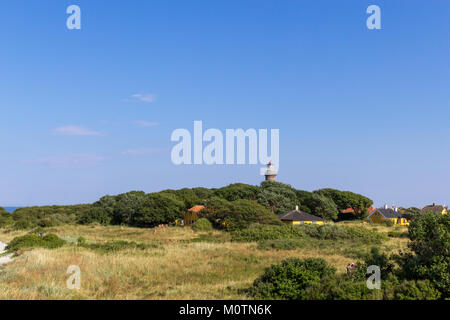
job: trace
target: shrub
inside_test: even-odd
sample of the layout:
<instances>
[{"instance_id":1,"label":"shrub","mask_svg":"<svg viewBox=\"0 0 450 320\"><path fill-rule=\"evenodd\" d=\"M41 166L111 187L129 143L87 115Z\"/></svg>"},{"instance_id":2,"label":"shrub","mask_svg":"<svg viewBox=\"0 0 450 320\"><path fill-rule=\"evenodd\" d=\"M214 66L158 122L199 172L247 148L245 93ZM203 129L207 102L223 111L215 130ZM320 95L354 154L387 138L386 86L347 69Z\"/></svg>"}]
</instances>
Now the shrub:
<instances>
[{"instance_id":1,"label":"shrub","mask_svg":"<svg viewBox=\"0 0 450 320\"><path fill-rule=\"evenodd\" d=\"M254 225L242 230L236 230L231 233L233 241L247 241L249 242L267 240L294 239L306 237L304 233L300 228L294 226L278 225L280 226L262 225Z\"/></svg>"},{"instance_id":2,"label":"shrub","mask_svg":"<svg viewBox=\"0 0 450 320\"><path fill-rule=\"evenodd\" d=\"M370 300L381 299L382 297L381 293L376 290L372 290L368 289L365 281L352 281L344 277L333 278L329 277L313 284L306 289L303 298L309 300Z\"/></svg>"},{"instance_id":3,"label":"shrub","mask_svg":"<svg viewBox=\"0 0 450 320\"><path fill-rule=\"evenodd\" d=\"M228 210L225 215L224 222L228 230L233 230L242 229L246 228L255 223L259 224L276 225L282 225L282 223L276 215L272 212L254 201L248 200L237 200L230 203Z\"/></svg>"},{"instance_id":4,"label":"shrub","mask_svg":"<svg viewBox=\"0 0 450 320\"><path fill-rule=\"evenodd\" d=\"M35 248L39 247L52 249L61 247L66 243L64 240L53 234L46 235L45 237L40 237L36 235L29 234L23 236L17 237L10 241L5 249L11 252L15 252L22 249L28 249Z\"/></svg>"},{"instance_id":5,"label":"shrub","mask_svg":"<svg viewBox=\"0 0 450 320\"><path fill-rule=\"evenodd\" d=\"M441 294L433 285L429 280L421 280L417 281L403 281L398 285L394 287L394 294L393 299L398 300L436 300L440 298Z\"/></svg>"},{"instance_id":6,"label":"shrub","mask_svg":"<svg viewBox=\"0 0 450 320\"><path fill-rule=\"evenodd\" d=\"M379 247L372 247L370 253L363 255L363 263L358 263L357 268L357 272L359 279L366 279L367 276L366 273L368 267L374 265L380 267L381 277L383 279L387 279L394 271L394 265L391 259L385 254L380 252Z\"/></svg>"},{"instance_id":7,"label":"shrub","mask_svg":"<svg viewBox=\"0 0 450 320\"><path fill-rule=\"evenodd\" d=\"M408 238L408 232L396 231L389 231L388 234L389 237L398 238Z\"/></svg>"},{"instance_id":8,"label":"shrub","mask_svg":"<svg viewBox=\"0 0 450 320\"><path fill-rule=\"evenodd\" d=\"M336 271L334 267L329 266L324 259L318 258L310 258L304 259L290 258L279 264L273 265L265 271L262 276L255 280L252 287L248 291L249 295L256 298L269 299L287 299L292 300L305 299L307 296L306 289L311 286L319 283L326 278L333 277Z\"/></svg>"},{"instance_id":9,"label":"shrub","mask_svg":"<svg viewBox=\"0 0 450 320\"><path fill-rule=\"evenodd\" d=\"M438 216L431 212L416 216L414 220L410 223L408 230L409 237L411 241L408 245L412 253L402 253L396 257L396 259L401 268L400 276L408 280L430 280L434 287L440 291L443 299L450 298L450 219L448 215Z\"/></svg>"},{"instance_id":10,"label":"shrub","mask_svg":"<svg viewBox=\"0 0 450 320\"><path fill-rule=\"evenodd\" d=\"M83 245L86 244L86 239L84 237L80 236L77 240L77 242L79 245Z\"/></svg>"},{"instance_id":11,"label":"shrub","mask_svg":"<svg viewBox=\"0 0 450 320\"><path fill-rule=\"evenodd\" d=\"M301 225L297 227L307 235L313 238L329 240L337 240L342 239L359 240L364 241L370 243L380 243L385 240L387 240L387 236L374 230L370 230L365 228L359 227L346 226L328 225Z\"/></svg>"},{"instance_id":12,"label":"shrub","mask_svg":"<svg viewBox=\"0 0 450 320\"><path fill-rule=\"evenodd\" d=\"M154 248L159 247L154 244L150 245L137 243L133 241L131 242L126 241L122 240L118 240L116 241L110 241L103 243L96 243L86 244L88 243L81 244L82 247L98 251L104 253L116 252L121 250L128 249L135 249L144 250L150 248Z\"/></svg>"},{"instance_id":13,"label":"shrub","mask_svg":"<svg viewBox=\"0 0 450 320\"><path fill-rule=\"evenodd\" d=\"M390 227L394 226L394 222L392 220L386 219L382 221L382 224L388 227Z\"/></svg>"},{"instance_id":14,"label":"shrub","mask_svg":"<svg viewBox=\"0 0 450 320\"><path fill-rule=\"evenodd\" d=\"M196 231L208 231L213 229L211 222L208 219L204 218L202 218L198 220L192 225L192 229Z\"/></svg>"},{"instance_id":15,"label":"shrub","mask_svg":"<svg viewBox=\"0 0 450 320\"><path fill-rule=\"evenodd\" d=\"M94 207L90 208L83 213L78 221L78 223L85 225L95 223L99 223L103 225L107 225L111 222L112 216L108 214L108 213L104 208L97 206L92 206Z\"/></svg>"},{"instance_id":16,"label":"shrub","mask_svg":"<svg viewBox=\"0 0 450 320\"><path fill-rule=\"evenodd\" d=\"M7 211L0 207L0 227L2 228L11 226L14 222L13 218L11 213L7 212Z\"/></svg>"}]
</instances>

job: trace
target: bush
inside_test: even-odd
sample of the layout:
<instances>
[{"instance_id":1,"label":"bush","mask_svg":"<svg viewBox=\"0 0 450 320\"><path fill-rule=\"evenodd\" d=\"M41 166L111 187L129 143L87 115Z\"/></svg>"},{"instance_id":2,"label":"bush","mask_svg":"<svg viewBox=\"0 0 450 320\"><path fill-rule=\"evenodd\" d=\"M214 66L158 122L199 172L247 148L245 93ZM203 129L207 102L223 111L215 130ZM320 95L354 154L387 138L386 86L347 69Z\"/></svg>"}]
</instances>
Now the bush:
<instances>
[{"instance_id":1,"label":"bush","mask_svg":"<svg viewBox=\"0 0 450 320\"><path fill-rule=\"evenodd\" d=\"M433 285L429 280L420 280L418 281L404 281L399 284L393 288L393 299L398 300L436 300L440 298L441 294Z\"/></svg>"},{"instance_id":2,"label":"bush","mask_svg":"<svg viewBox=\"0 0 450 320\"><path fill-rule=\"evenodd\" d=\"M396 259L401 268L400 276L408 280L429 280L441 293L444 299L450 298L450 219L448 215L439 216L433 213L426 213L415 217L415 218L410 224L408 230L409 237L411 241L408 245L412 253L402 253L396 257Z\"/></svg>"},{"instance_id":3,"label":"bush","mask_svg":"<svg viewBox=\"0 0 450 320\"><path fill-rule=\"evenodd\" d=\"M248 200L237 200L230 203L225 214L224 222L228 230L233 230L244 229L248 227L253 224L282 225L282 223L276 215L272 212L254 201Z\"/></svg>"},{"instance_id":4,"label":"bush","mask_svg":"<svg viewBox=\"0 0 450 320\"><path fill-rule=\"evenodd\" d=\"M196 231L208 231L213 229L211 222L208 219L204 218L202 218L198 220L192 225L192 229Z\"/></svg>"},{"instance_id":5,"label":"bush","mask_svg":"<svg viewBox=\"0 0 450 320\"><path fill-rule=\"evenodd\" d=\"M110 224L112 217L104 208L97 206L93 206L93 207L87 210L83 213L78 221L79 224L88 225L86 224L98 223L103 225L107 225Z\"/></svg>"},{"instance_id":6,"label":"bush","mask_svg":"<svg viewBox=\"0 0 450 320\"><path fill-rule=\"evenodd\" d=\"M86 244L86 239L84 237L80 236L77 240L77 242L79 245L83 245Z\"/></svg>"},{"instance_id":7,"label":"bush","mask_svg":"<svg viewBox=\"0 0 450 320\"><path fill-rule=\"evenodd\" d=\"M253 285L248 291L249 295L256 298L269 299L286 299L293 300L304 299L308 296L306 289L311 286L319 284L324 279L329 278L334 276L336 269L328 265L324 259L318 258L299 259L295 258L290 258L277 265L273 265L265 271L265 273L255 281Z\"/></svg>"},{"instance_id":8,"label":"bush","mask_svg":"<svg viewBox=\"0 0 450 320\"><path fill-rule=\"evenodd\" d=\"M85 243L81 244L82 247L98 251L104 253L116 252L121 250L128 249L135 249L144 250L150 248L155 248L159 246L153 245L141 244L134 242L135 241L130 242L122 240L118 240L116 241L109 241L105 243L93 243L89 244Z\"/></svg>"},{"instance_id":9,"label":"bush","mask_svg":"<svg viewBox=\"0 0 450 320\"><path fill-rule=\"evenodd\" d=\"M382 220L382 224L388 227L390 227L394 226L394 222L391 220L387 219L383 221Z\"/></svg>"},{"instance_id":10,"label":"bush","mask_svg":"<svg viewBox=\"0 0 450 320\"><path fill-rule=\"evenodd\" d=\"M389 231L388 234L389 237L398 238L408 238L408 232L396 231Z\"/></svg>"},{"instance_id":11,"label":"bush","mask_svg":"<svg viewBox=\"0 0 450 320\"><path fill-rule=\"evenodd\" d=\"M281 225L277 226L265 225L254 225L250 227L242 230L236 230L231 233L233 241L245 241L249 242L258 241L269 240L292 239L296 239L305 237L304 232L299 228L295 226L291 226Z\"/></svg>"},{"instance_id":12,"label":"bush","mask_svg":"<svg viewBox=\"0 0 450 320\"><path fill-rule=\"evenodd\" d=\"M372 230L367 229L362 227L342 226L334 225L317 225L303 224L305 225L295 226L307 235L313 238L321 239L326 240L346 240L344 239L353 240L359 240L364 241L370 243L380 243L388 238L385 234Z\"/></svg>"},{"instance_id":13,"label":"bush","mask_svg":"<svg viewBox=\"0 0 450 320\"><path fill-rule=\"evenodd\" d=\"M45 237L40 237L36 235L28 234L30 235L26 235L14 238L7 246L6 249L11 252L15 252L22 249L28 249L40 247L43 248L47 248L51 249L58 248L64 245L66 242L57 236L53 234L46 235Z\"/></svg>"},{"instance_id":14,"label":"bush","mask_svg":"<svg viewBox=\"0 0 450 320\"><path fill-rule=\"evenodd\" d=\"M32 207L26 207L18 209L12 215L14 222L14 229L28 229L38 227L51 227L65 224L76 223L81 215L92 206L90 205L74 205L72 206L54 206Z\"/></svg>"},{"instance_id":15,"label":"bush","mask_svg":"<svg viewBox=\"0 0 450 320\"><path fill-rule=\"evenodd\" d=\"M2 228L11 226L14 222L13 218L11 213L7 212L4 208L0 207L0 227Z\"/></svg>"},{"instance_id":16,"label":"bush","mask_svg":"<svg viewBox=\"0 0 450 320\"><path fill-rule=\"evenodd\" d=\"M383 298L380 291L376 290L372 290L368 289L365 281L351 281L345 277L330 278L330 277L313 284L305 290L304 299L311 300L374 300Z\"/></svg>"}]
</instances>

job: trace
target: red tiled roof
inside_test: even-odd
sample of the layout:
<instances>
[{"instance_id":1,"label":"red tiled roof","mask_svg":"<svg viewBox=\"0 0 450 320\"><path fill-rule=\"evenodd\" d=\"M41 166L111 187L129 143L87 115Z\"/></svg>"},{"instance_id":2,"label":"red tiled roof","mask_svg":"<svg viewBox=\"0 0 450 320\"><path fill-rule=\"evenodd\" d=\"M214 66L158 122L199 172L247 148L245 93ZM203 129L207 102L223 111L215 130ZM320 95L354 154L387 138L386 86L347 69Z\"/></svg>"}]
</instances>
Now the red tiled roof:
<instances>
[{"instance_id":1,"label":"red tiled roof","mask_svg":"<svg viewBox=\"0 0 450 320\"><path fill-rule=\"evenodd\" d=\"M189 212L193 212L197 213L206 208L204 207L206 206L201 205L197 205L188 210Z\"/></svg>"},{"instance_id":2,"label":"red tiled roof","mask_svg":"<svg viewBox=\"0 0 450 320\"><path fill-rule=\"evenodd\" d=\"M347 209L340 211L345 214L346 213L353 213L355 212L353 208L347 208ZM371 213L376 209L372 206L369 208L368 207L368 212Z\"/></svg>"}]
</instances>

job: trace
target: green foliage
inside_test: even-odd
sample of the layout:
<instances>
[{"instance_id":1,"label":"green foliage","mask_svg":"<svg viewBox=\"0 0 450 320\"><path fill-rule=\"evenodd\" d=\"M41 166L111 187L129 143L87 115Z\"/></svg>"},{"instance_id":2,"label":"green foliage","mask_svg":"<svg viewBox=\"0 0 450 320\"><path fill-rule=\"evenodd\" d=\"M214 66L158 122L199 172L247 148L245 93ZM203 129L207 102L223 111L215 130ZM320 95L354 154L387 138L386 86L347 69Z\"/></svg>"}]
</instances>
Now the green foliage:
<instances>
[{"instance_id":1,"label":"green foliage","mask_svg":"<svg viewBox=\"0 0 450 320\"><path fill-rule=\"evenodd\" d=\"M389 237L396 238L408 238L408 233L404 231L389 231L388 234Z\"/></svg>"},{"instance_id":2,"label":"green foliage","mask_svg":"<svg viewBox=\"0 0 450 320\"><path fill-rule=\"evenodd\" d=\"M417 281L404 281L397 285L393 287L393 299L398 300L436 300L440 298L441 294L433 285L429 280L419 280Z\"/></svg>"},{"instance_id":3,"label":"green foliage","mask_svg":"<svg viewBox=\"0 0 450 320\"><path fill-rule=\"evenodd\" d=\"M178 190L166 190L161 192L161 194L165 193L174 195L176 198L184 203L184 208L182 209L188 209L196 205L204 203L203 202L203 200L197 196L195 192L191 189L185 188Z\"/></svg>"},{"instance_id":4,"label":"green foliage","mask_svg":"<svg viewBox=\"0 0 450 320\"><path fill-rule=\"evenodd\" d=\"M16 237L7 244L6 250L13 252L24 249L28 249L35 248L39 247L52 249L62 247L65 243L65 241L61 239L57 236L53 234L46 235L45 237L40 237L36 235L32 234L28 234L20 237Z\"/></svg>"},{"instance_id":5,"label":"green foliage","mask_svg":"<svg viewBox=\"0 0 450 320\"><path fill-rule=\"evenodd\" d=\"M306 300L373 300L380 299L381 296L378 290L372 290L368 289L365 281L352 281L345 277L328 277L322 281L314 283L306 289L303 298Z\"/></svg>"},{"instance_id":6,"label":"green foliage","mask_svg":"<svg viewBox=\"0 0 450 320\"><path fill-rule=\"evenodd\" d=\"M250 200L257 200L258 195L260 188L256 186L249 185L240 183L235 183L237 184L232 184L228 186L215 190L214 196L219 197L228 201L233 201L245 199Z\"/></svg>"},{"instance_id":7,"label":"green foliage","mask_svg":"<svg viewBox=\"0 0 450 320\"><path fill-rule=\"evenodd\" d=\"M382 221L382 224L387 227L391 227L394 226L394 222L393 221L389 219L386 219Z\"/></svg>"},{"instance_id":8,"label":"green foliage","mask_svg":"<svg viewBox=\"0 0 450 320\"><path fill-rule=\"evenodd\" d=\"M387 279L394 271L394 265L389 257L385 254L380 252L379 247L372 247L370 253L363 256L364 262L357 265L357 272L360 279L366 279L366 272L368 267L374 265L380 267L381 277L383 279Z\"/></svg>"},{"instance_id":9,"label":"green foliage","mask_svg":"<svg viewBox=\"0 0 450 320\"><path fill-rule=\"evenodd\" d=\"M0 207L0 227L3 228L13 225L14 221L11 213L7 212L4 208Z\"/></svg>"},{"instance_id":10,"label":"green foliage","mask_svg":"<svg viewBox=\"0 0 450 320\"><path fill-rule=\"evenodd\" d=\"M212 230L213 227L211 223L208 219L204 218L202 218L198 220L192 225L192 229L196 231L207 231Z\"/></svg>"},{"instance_id":11,"label":"green foliage","mask_svg":"<svg viewBox=\"0 0 450 320\"><path fill-rule=\"evenodd\" d=\"M29 229L37 226L44 227L51 227L66 224L76 223L84 212L89 209L91 205L75 205L71 206L54 206L32 207L28 207L17 209L12 216L14 221L14 228L19 229Z\"/></svg>"},{"instance_id":12,"label":"green foliage","mask_svg":"<svg viewBox=\"0 0 450 320\"><path fill-rule=\"evenodd\" d=\"M264 181L261 185L261 189L258 195L258 203L270 210L278 215L288 212L293 210L298 203L297 198L296 190L289 185L284 184L279 182L268 181Z\"/></svg>"},{"instance_id":13,"label":"green foliage","mask_svg":"<svg viewBox=\"0 0 450 320\"><path fill-rule=\"evenodd\" d=\"M262 276L255 280L252 287L248 290L248 294L253 297L263 299L286 299L293 300L304 299L308 297L307 288L318 284L326 279L334 276L336 269L328 265L325 260L318 258L298 259L294 258L290 258L267 269Z\"/></svg>"},{"instance_id":14,"label":"green foliage","mask_svg":"<svg viewBox=\"0 0 450 320\"><path fill-rule=\"evenodd\" d=\"M341 191L333 189L328 188L314 191L317 194L328 198L332 200L340 211L350 208L354 210L358 218L364 218L368 214L367 209L373 204L372 200L359 194L354 193L349 191Z\"/></svg>"},{"instance_id":15,"label":"green foliage","mask_svg":"<svg viewBox=\"0 0 450 320\"><path fill-rule=\"evenodd\" d=\"M98 251L104 253L109 253L116 252L121 250L130 249L134 249L145 250L151 248L156 248L159 246L154 244L152 245L138 243L131 241L132 242L121 240L115 241L109 241L105 243L79 243L82 247Z\"/></svg>"},{"instance_id":16,"label":"green foliage","mask_svg":"<svg viewBox=\"0 0 450 320\"><path fill-rule=\"evenodd\" d=\"M402 217L407 219L408 221L412 221L415 217L420 215L421 214L421 210L419 208L413 207L411 207L407 209L403 208L399 208L400 212L402 213Z\"/></svg>"},{"instance_id":17,"label":"green foliage","mask_svg":"<svg viewBox=\"0 0 450 320\"><path fill-rule=\"evenodd\" d=\"M410 240L409 247L412 253L403 253L396 257L396 259L401 268L401 277L411 280L429 280L441 293L443 298L450 298L450 220L448 215L439 216L430 212L418 216L410 223L408 231Z\"/></svg>"},{"instance_id":18,"label":"green foliage","mask_svg":"<svg viewBox=\"0 0 450 320\"><path fill-rule=\"evenodd\" d=\"M306 212L317 216L322 218L326 220L336 220L338 217L338 210L336 205L333 200L324 196L306 191L296 190L297 198L297 203L300 203L300 209Z\"/></svg>"},{"instance_id":19,"label":"green foliage","mask_svg":"<svg viewBox=\"0 0 450 320\"><path fill-rule=\"evenodd\" d=\"M152 227L159 224L163 224L171 222L183 217L184 215L185 206L183 202L178 199L175 195L164 193L153 193L145 196L140 206L136 208L136 210L130 220L129 225L139 227Z\"/></svg>"},{"instance_id":20,"label":"green foliage","mask_svg":"<svg viewBox=\"0 0 450 320\"><path fill-rule=\"evenodd\" d=\"M86 239L84 237L80 236L77 240L77 242L79 245L83 245L86 244Z\"/></svg>"},{"instance_id":21,"label":"green foliage","mask_svg":"<svg viewBox=\"0 0 450 320\"><path fill-rule=\"evenodd\" d=\"M382 233L364 228L349 226L325 225L300 225L296 227L307 235L314 238L326 240L337 240L342 239L359 240L363 241L367 243L380 243L388 239L388 237Z\"/></svg>"},{"instance_id":22,"label":"green foliage","mask_svg":"<svg viewBox=\"0 0 450 320\"><path fill-rule=\"evenodd\" d=\"M272 212L254 201L248 200L239 200L230 202L228 209L225 215L224 222L228 230L243 229L253 224L261 224L278 225L282 225L282 223L276 215Z\"/></svg>"},{"instance_id":23,"label":"green foliage","mask_svg":"<svg viewBox=\"0 0 450 320\"><path fill-rule=\"evenodd\" d=\"M105 209L99 206L92 206L92 207L83 212L81 216L78 221L81 224L88 225L86 224L98 223L104 225L108 225L111 221L112 218Z\"/></svg>"},{"instance_id":24,"label":"green foliage","mask_svg":"<svg viewBox=\"0 0 450 320\"><path fill-rule=\"evenodd\" d=\"M271 225L254 225L242 230L236 230L231 233L233 241L244 241L249 242L267 240L299 239L305 237L304 232L295 226L277 225L279 226Z\"/></svg>"}]
</instances>

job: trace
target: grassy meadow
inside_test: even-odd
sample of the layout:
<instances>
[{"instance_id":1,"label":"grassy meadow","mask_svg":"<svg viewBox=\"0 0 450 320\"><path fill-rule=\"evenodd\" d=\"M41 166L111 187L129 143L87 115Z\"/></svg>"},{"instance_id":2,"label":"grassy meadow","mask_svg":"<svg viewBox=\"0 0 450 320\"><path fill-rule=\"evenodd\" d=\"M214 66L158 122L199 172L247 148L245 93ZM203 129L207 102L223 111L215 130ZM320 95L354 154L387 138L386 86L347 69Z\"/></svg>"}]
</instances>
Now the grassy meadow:
<instances>
[{"instance_id":1,"label":"grassy meadow","mask_svg":"<svg viewBox=\"0 0 450 320\"><path fill-rule=\"evenodd\" d=\"M249 299L240 289L248 288L258 276L262 274L266 268L289 257L305 258L310 257L321 257L337 268L339 273L344 273L348 263L357 261L362 254L370 250L371 245L349 240L329 240L309 239L299 247L292 249L277 249L263 248L255 242L232 242L229 233L221 231L195 232L191 228L169 227L156 230L116 226L82 225L65 225L60 227L46 228L46 232L56 234L68 243L62 247L55 249L38 248L20 251L13 261L0 267L0 299L166 299ZM406 248L408 238L391 236L378 247L384 252L391 253ZM70 265L78 265L81 270L81 290L71 290L66 287L66 281L70 275L65 272ZM339 223L349 224L364 228L376 229L380 233L387 233L394 230L398 233L406 232L406 228L368 225L361 222ZM24 235L27 231L9 231L0 229L0 241L10 242L14 237ZM141 246L124 246L116 249L105 246L108 242L122 240L139 244ZM78 242L79 237L84 237L86 246L80 246Z\"/></svg>"}]
</instances>

